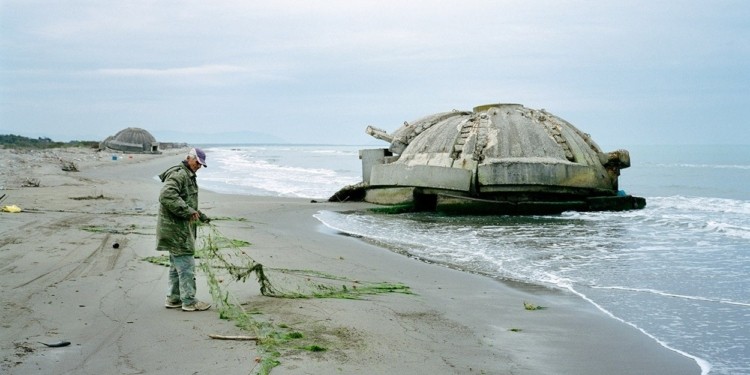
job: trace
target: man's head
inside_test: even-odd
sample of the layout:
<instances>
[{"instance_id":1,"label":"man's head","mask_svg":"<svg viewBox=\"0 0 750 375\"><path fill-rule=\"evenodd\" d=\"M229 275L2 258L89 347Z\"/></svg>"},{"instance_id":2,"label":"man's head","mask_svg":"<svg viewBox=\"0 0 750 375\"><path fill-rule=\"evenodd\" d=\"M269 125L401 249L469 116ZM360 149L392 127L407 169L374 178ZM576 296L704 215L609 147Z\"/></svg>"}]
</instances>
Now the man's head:
<instances>
[{"instance_id":1,"label":"man's head","mask_svg":"<svg viewBox=\"0 0 750 375\"><path fill-rule=\"evenodd\" d=\"M192 148L187 155L186 159L193 170L195 171L202 166L207 167L205 160L206 158L205 152L199 148Z\"/></svg>"}]
</instances>

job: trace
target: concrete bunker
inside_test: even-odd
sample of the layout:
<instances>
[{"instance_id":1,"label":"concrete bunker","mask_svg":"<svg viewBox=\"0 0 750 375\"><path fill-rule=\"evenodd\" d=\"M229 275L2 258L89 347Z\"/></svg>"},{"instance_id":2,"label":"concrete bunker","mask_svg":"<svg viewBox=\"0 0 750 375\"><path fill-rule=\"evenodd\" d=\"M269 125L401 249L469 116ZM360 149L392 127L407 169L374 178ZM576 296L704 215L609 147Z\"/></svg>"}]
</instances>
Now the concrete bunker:
<instances>
[{"instance_id":1,"label":"concrete bunker","mask_svg":"<svg viewBox=\"0 0 750 375\"><path fill-rule=\"evenodd\" d=\"M603 152L590 136L566 121L546 111L527 108L519 104L491 104L476 107L471 111L453 111L433 114L405 124L392 133L370 126L365 130L369 135L390 143L388 148L360 150L363 179L362 183L343 189L329 200L357 199L385 205L412 205L414 210L431 210L462 214L546 214L574 211L622 210L644 208L645 199L628 195L617 187L620 170L630 167L630 156L627 150Z\"/></svg>"},{"instance_id":2,"label":"concrete bunker","mask_svg":"<svg viewBox=\"0 0 750 375\"><path fill-rule=\"evenodd\" d=\"M100 149L108 149L128 153L150 153L157 154L162 152L159 149L159 142L145 129L134 127L129 127L120 131L113 136L107 137L100 145Z\"/></svg>"}]
</instances>

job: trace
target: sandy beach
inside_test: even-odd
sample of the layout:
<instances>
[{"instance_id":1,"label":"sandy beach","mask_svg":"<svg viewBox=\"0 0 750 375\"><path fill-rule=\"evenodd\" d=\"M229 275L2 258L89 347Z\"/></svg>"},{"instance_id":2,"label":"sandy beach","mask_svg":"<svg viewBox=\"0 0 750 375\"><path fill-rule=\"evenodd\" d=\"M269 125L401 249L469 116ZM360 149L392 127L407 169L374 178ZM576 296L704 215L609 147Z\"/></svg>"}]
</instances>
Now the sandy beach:
<instances>
[{"instance_id":1,"label":"sandy beach","mask_svg":"<svg viewBox=\"0 0 750 375\"><path fill-rule=\"evenodd\" d=\"M701 374L694 360L666 348L635 328L612 318L572 293L476 275L417 260L361 240L331 232L312 216L322 210L352 210L370 207L362 203L332 203L300 199L216 194L202 189L199 205L222 235L250 242L243 250L268 269L307 270L337 276L354 286L369 282L405 284L413 294L393 293L366 295L359 299L331 298L281 298L262 296L254 279L231 284L232 294L253 319L302 334L301 343L320 345L325 351L311 351L291 342L274 348L279 362L272 374ZM191 313L163 308L169 269L143 260L161 254L155 251L155 227L160 183L154 176L183 159L186 150L169 150L160 155L120 155L113 161L110 153L84 149L33 151L0 149L0 196L5 195L0 206L17 205L22 213L0 212L0 267L1 307L0 373L12 374L253 374L259 372L269 346L254 341L216 340L208 335L250 335L233 321L220 318L218 309ZM212 301L205 274L198 272L198 298ZM73 162L79 171L62 171L62 163ZM49 347L42 344L69 341L66 347ZM545 308L527 311L524 302Z\"/></svg>"}]
</instances>

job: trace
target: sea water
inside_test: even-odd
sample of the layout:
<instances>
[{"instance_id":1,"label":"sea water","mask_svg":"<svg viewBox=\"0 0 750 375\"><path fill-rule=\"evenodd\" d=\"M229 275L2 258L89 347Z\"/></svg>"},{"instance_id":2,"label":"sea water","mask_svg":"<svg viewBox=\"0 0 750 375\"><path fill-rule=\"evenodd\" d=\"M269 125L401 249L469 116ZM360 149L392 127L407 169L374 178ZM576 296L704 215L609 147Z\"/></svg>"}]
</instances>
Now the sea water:
<instances>
[{"instance_id":1,"label":"sea water","mask_svg":"<svg viewBox=\"0 0 750 375\"><path fill-rule=\"evenodd\" d=\"M424 213L394 215L321 211L314 216L330 228L378 242L389 248L421 258L497 278L515 280L569 290L613 317L633 326L663 345L696 360L706 374L750 374L750 173L750 146L629 146L633 166L622 171L619 188L647 199L646 209L625 212L567 213L544 216L446 216ZM267 145L206 147L210 168L202 169L198 176L202 188L226 193L283 196L325 199L342 187L362 180L358 150L372 146Z\"/></svg>"},{"instance_id":2,"label":"sea water","mask_svg":"<svg viewBox=\"0 0 750 375\"><path fill-rule=\"evenodd\" d=\"M288 197L327 198L344 186L362 181L361 166L358 153L361 146L276 145L242 145L238 146L210 146L203 148L207 153L207 163L209 167L201 170L199 174L200 188L222 193L233 194L266 195Z\"/></svg>"}]
</instances>

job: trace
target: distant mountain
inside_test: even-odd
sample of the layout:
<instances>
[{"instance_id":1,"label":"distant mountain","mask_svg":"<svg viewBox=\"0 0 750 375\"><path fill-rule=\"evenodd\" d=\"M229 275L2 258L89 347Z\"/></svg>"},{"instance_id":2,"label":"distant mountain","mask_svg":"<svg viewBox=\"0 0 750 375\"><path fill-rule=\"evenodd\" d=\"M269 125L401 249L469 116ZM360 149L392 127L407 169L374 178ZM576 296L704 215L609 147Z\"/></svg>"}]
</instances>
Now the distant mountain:
<instances>
[{"instance_id":1,"label":"distant mountain","mask_svg":"<svg viewBox=\"0 0 750 375\"><path fill-rule=\"evenodd\" d=\"M154 131L150 133L160 142L168 142L185 143L197 145L204 144L255 144L259 143L266 144L278 144L289 143L285 140L276 136L264 133L248 131L232 132L202 133L177 132L169 131Z\"/></svg>"}]
</instances>

